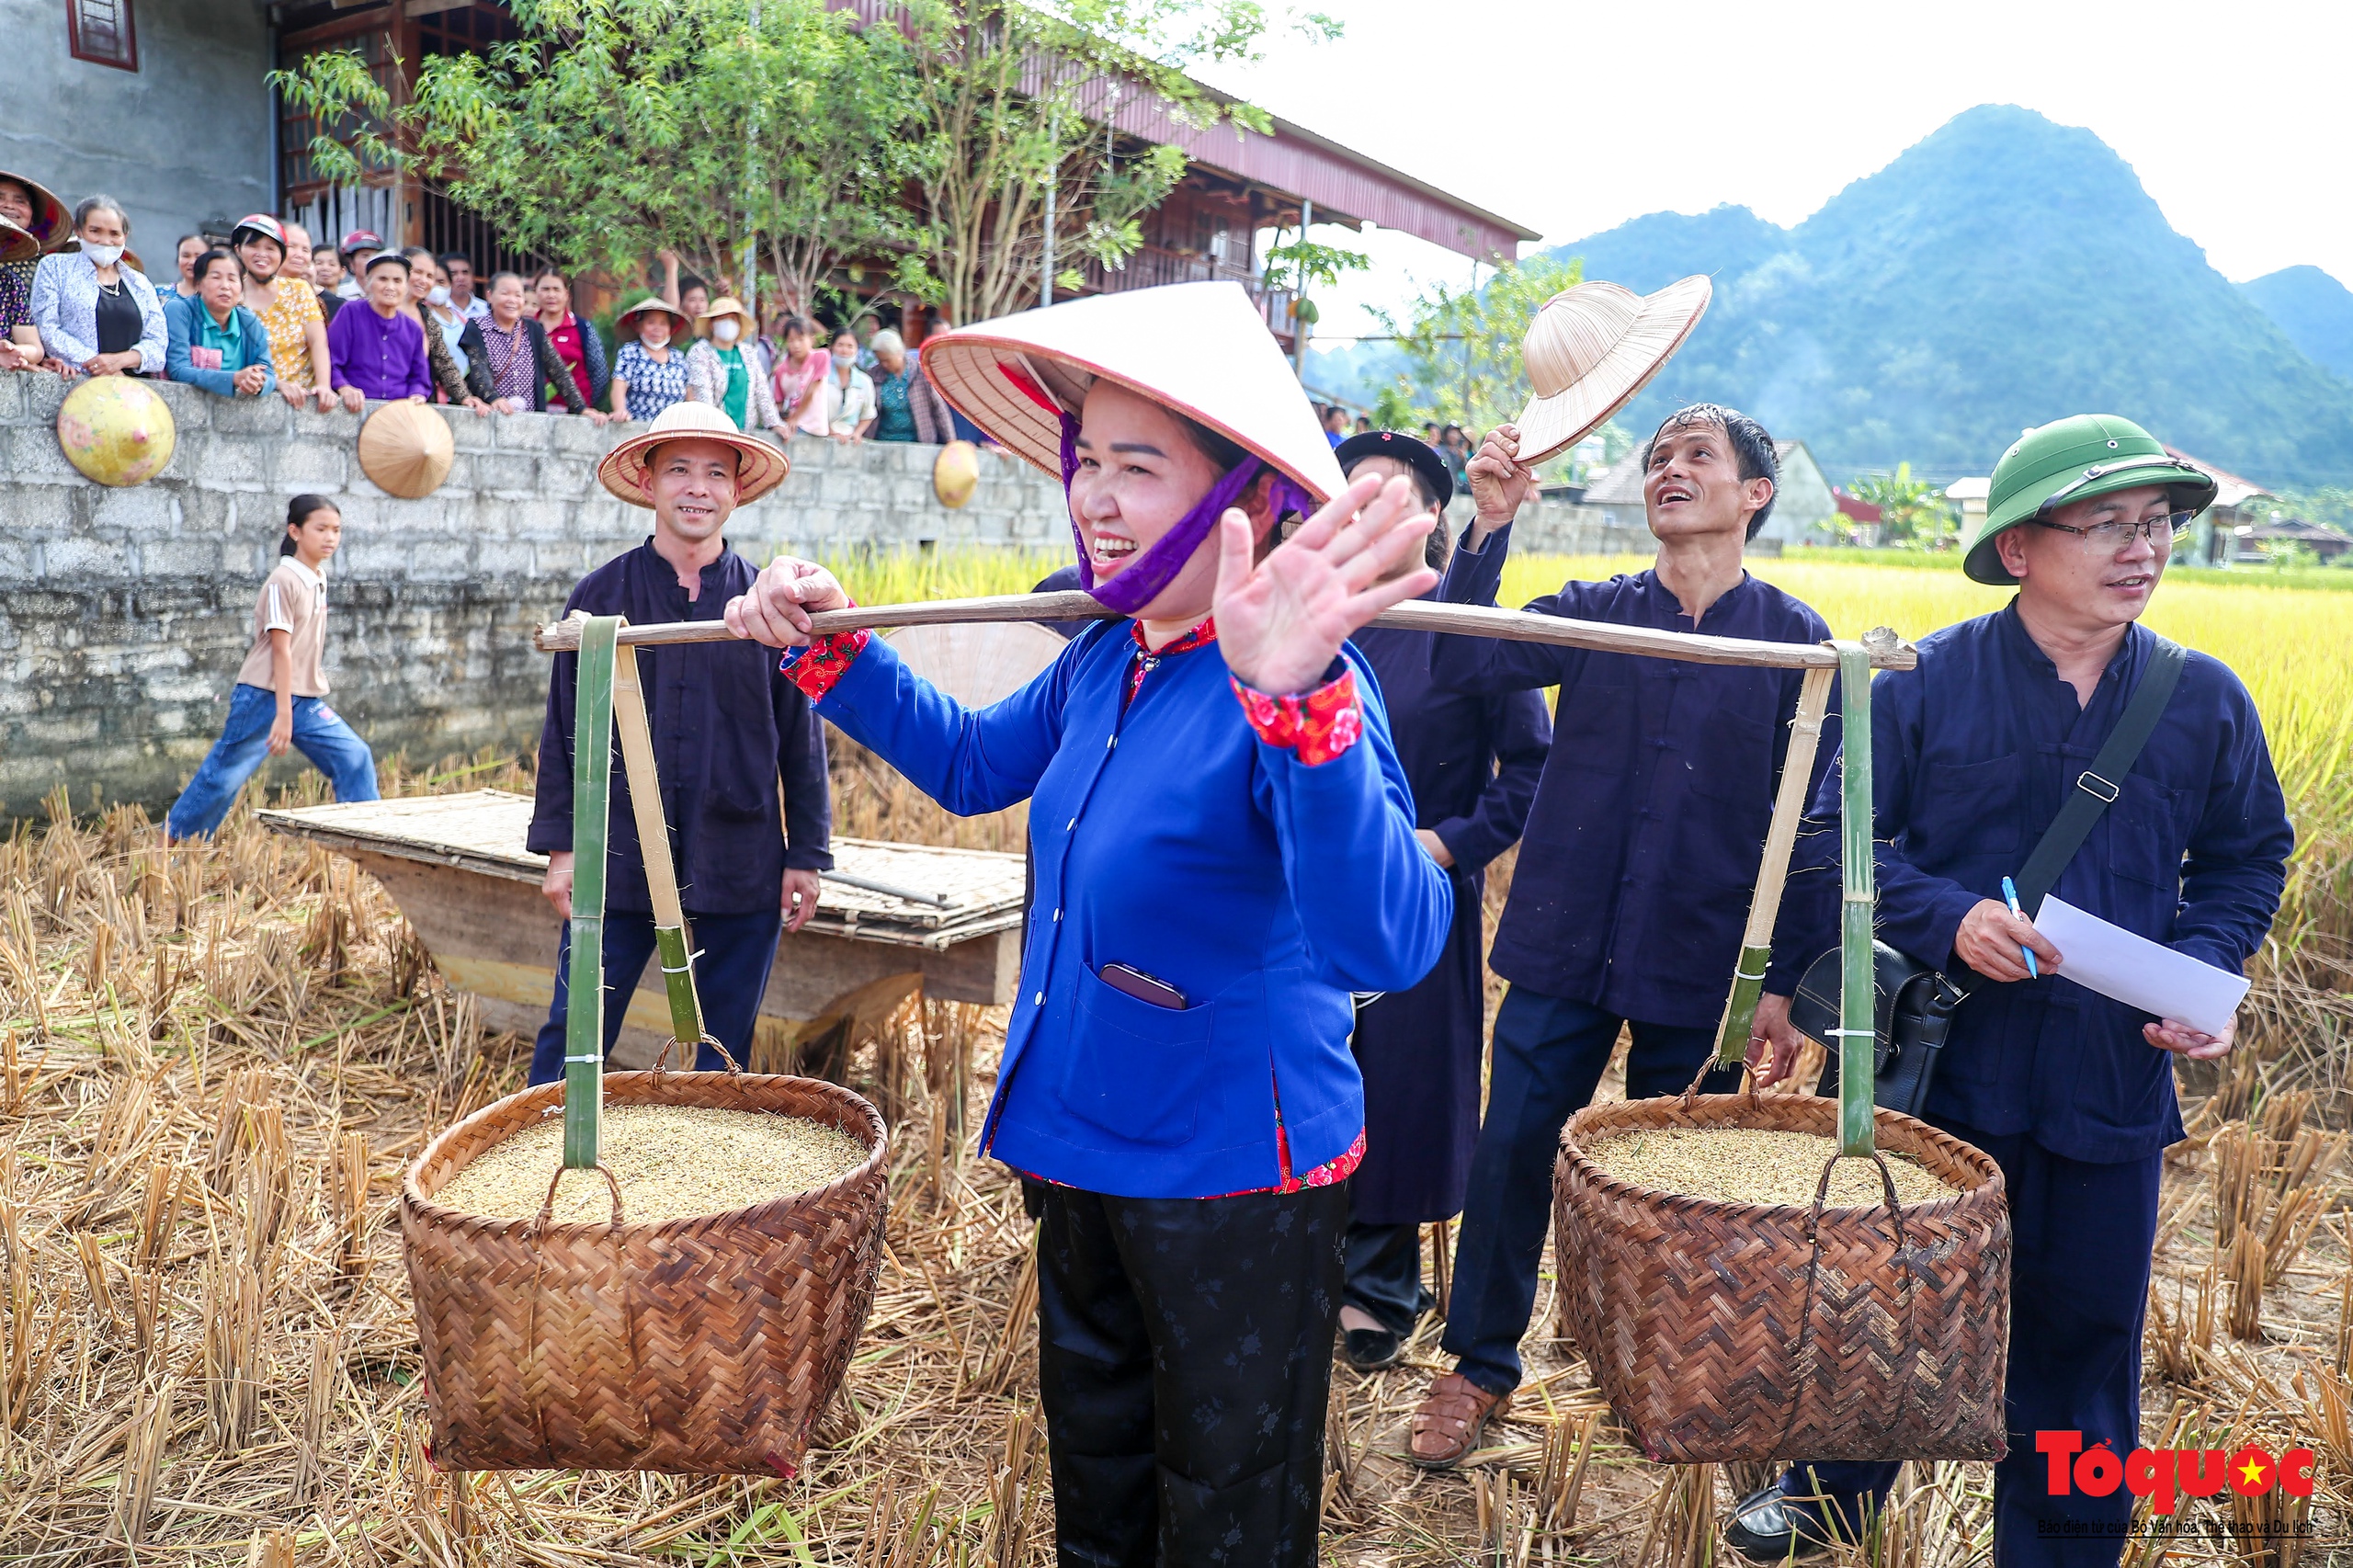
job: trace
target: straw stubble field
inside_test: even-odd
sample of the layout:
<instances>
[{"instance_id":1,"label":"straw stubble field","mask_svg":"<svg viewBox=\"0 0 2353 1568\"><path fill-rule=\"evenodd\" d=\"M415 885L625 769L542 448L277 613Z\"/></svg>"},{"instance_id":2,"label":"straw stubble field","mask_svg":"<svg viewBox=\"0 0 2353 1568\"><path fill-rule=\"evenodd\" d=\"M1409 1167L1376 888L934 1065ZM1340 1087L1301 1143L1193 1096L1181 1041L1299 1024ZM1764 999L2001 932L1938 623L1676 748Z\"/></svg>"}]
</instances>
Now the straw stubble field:
<instances>
[{"instance_id":1,"label":"straw stubble field","mask_svg":"<svg viewBox=\"0 0 2353 1568\"><path fill-rule=\"evenodd\" d=\"M894 1130L889 1245L875 1309L847 1385L800 1480L697 1481L606 1473L454 1474L433 1467L393 1210L400 1170L431 1131L520 1084L528 1042L482 1034L374 884L324 851L266 835L241 811L215 848L163 853L134 810L76 822L61 809L0 847L0 1562L237 1564L765 1562L889 1568L1048 1562L1051 1517L1034 1394L1034 1276L1017 1190L961 1147L991 1087L999 1021L982 1008L915 1002L859 1044L844 1075L879 1101ZM2311 841L2336 851L2303 867L2292 942L2267 966L2258 1047L2210 1084L2169 1169L2149 1333L2148 1432L2188 1447L2310 1444L2323 1458L2313 1523L2342 1538L2353 1483L2353 1272L2348 1271L2338 1051L2345 908L2342 818ZM1749 1475L1649 1467L1626 1449L1555 1325L1549 1268L1518 1403L1464 1473L1428 1478L1402 1464L1404 1419L1439 1358L1427 1327L1404 1369L1370 1378L1336 1373L1327 1497L1328 1558L1343 1563L1703 1562L1715 1511ZM877 762L843 744L835 762L839 831L999 848L1018 846L1022 818L948 819ZM1910 1478L1873 1553L1882 1563L1958 1565L1984 1542L1983 1468L1938 1465ZM2278 1496L2188 1507L2174 1555L2229 1562L2289 1511ZM1002 590L1028 563L946 562L893 568L913 582L859 582L865 599ZM2304 672L2341 680L2346 655L2325 638L2302 640L2284 600L2248 614L2238 668L2285 640ZM2296 761L2301 819L2341 780L2347 704L2313 698L2303 731L2336 757ZM418 777L388 768L388 792L528 781L489 759ZM1795 583L1845 631L1882 619L1916 632L1923 619L1846 606ZM1509 881L1507 863L1492 879L1491 919Z\"/></svg>"}]
</instances>

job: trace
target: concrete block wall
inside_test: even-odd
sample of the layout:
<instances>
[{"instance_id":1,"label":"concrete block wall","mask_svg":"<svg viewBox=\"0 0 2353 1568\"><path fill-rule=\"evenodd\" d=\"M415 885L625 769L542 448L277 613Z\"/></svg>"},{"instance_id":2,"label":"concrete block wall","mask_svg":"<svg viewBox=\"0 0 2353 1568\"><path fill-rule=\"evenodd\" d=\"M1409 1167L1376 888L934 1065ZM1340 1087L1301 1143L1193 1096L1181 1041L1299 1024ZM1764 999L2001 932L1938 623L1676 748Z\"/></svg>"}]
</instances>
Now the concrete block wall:
<instances>
[{"instance_id":1,"label":"concrete block wall","mask_svg":"<svg viewBox=\"0 0 2353 1568\"><path fill-rule=\"evenodd\" d=\"M556 616L577 577L645 537L651 515L611 498L594 480L595 462L625 433L563 415L476 416L446 409L458 452L449 478L432 496L412 502L385 495L358 471L354 417L291 410L279 399L229 402L179 385L157 384L177 424L176 454L165 473L143 486L116 491L88 483L64 460L52 433L66 385L54 376L0 373L0 815L27 815L61 781L84 809L93 798L166 805L217 735L290 495L309 490L333 498L345 517L344 542L331 574L330 699L383 756L404 748L414 759L535 741L545 698L546 661L529 647L529 627ZM1068 537L1060 487L1013 460L983 454L979 490L964 508L949 512L930 494L935 448L874 444L853 449L801 438L786 484L730 524L731 543L757 562L787 548L814 552L932 545L1051 548Z\"/></svg>"}]
</instances>

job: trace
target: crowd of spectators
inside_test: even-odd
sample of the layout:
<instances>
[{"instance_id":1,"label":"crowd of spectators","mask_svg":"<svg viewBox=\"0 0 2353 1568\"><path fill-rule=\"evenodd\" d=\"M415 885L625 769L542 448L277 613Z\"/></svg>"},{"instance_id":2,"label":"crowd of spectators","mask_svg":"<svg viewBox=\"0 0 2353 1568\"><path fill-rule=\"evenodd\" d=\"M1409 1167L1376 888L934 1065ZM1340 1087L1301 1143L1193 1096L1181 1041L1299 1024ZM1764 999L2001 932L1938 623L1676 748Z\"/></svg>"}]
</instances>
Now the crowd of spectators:
<instances>
[{"instance_id":1,"label":"crowd of spectators","mask_svg":"<svg viewBox=\"0 0 2353 1568\"><path fill-rule=\"evenodd\" d=\"M131 248L131 221L120 202L93 194L68 210L37 181L0 169L0 369L171 379L227 398L283 397L293 407L361 414L369 401L406 400L463 406L478 415L559 411L597 423L647 422L680 400L713 403L739 427L776 439L940 443L980 437L920 372L921 338L945 324L943 312L907 306L902 328L868 308L830 335L799 308L776 312L766 333L749 308L680 271L676 256L665 253L661 288L627 305L606 335L575 306L572 279L551 267L528 277L503 269L480 278L466 254L391 246L375 232L354 229L331 245L298 223L261 212L240 219L228 234L188 233L176 244L172 275L159 286Z\"/></svg>"}]
</instances>

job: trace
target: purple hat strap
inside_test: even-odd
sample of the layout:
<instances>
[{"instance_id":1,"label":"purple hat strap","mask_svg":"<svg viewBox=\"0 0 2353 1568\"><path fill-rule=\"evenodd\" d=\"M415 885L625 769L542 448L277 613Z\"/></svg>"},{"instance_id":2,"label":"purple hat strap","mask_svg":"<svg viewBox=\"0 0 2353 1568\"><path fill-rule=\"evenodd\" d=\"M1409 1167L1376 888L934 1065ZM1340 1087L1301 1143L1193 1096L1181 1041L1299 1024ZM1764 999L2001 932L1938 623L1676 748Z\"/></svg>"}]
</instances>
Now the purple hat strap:
<instances>
[{"instance_id":1,"label":"purple hat strap","mask_svg":"<svg viewBox=\"0 0 2353 1568\"><path fill-rule=\"evenodd\" d=\"M1084 532L1073 512L1072 526L1082 585L1108 609L1131 616L1173 583L1227 509L1233 506L1267 465L1256 455L1248 455L1232 469L1172 528L1105 583L1097 583ZM1288 512L1309 515L1313 503L1303 488L1279 471L1273 471L1269 499L1277 520ZM1066 496L1078 467L1075 447L1079 419L1062 412L1060 454Z\"/></svg>"}]
</instances>

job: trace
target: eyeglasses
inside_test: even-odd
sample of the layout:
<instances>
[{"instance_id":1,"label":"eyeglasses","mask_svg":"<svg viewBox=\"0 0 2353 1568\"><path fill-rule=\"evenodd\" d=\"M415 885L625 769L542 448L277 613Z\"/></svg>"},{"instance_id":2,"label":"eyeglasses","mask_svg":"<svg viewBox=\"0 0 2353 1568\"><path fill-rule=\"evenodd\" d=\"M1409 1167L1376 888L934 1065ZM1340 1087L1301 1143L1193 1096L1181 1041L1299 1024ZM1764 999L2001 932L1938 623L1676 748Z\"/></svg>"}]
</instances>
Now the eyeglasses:
<instances>
[{"instance_id":1,"label":"eyeglasses","mask_svg":"<svg viewBox=\"0 0 2353 1568\"><path fill-rule=\"evenodd\" d=\"M2087 551L2114 553L2120 551L2136 540L2144 540L2158 550L2167 550L2187 533L2196 514L2185 510L2136 520L2109 520L2086 527L2070 526L2038 517L2030 519L2036 526L2077 536Z\"/></svg>"}]
</instances>

